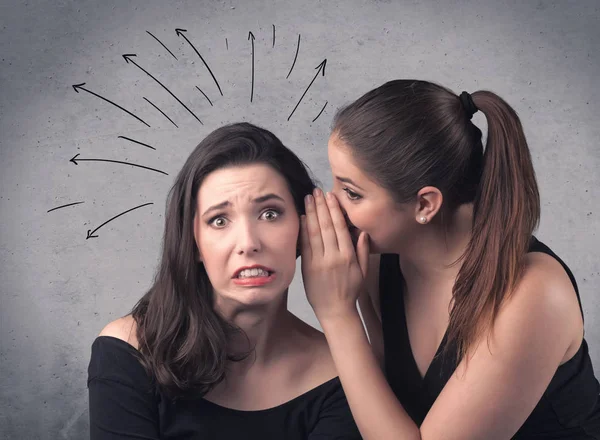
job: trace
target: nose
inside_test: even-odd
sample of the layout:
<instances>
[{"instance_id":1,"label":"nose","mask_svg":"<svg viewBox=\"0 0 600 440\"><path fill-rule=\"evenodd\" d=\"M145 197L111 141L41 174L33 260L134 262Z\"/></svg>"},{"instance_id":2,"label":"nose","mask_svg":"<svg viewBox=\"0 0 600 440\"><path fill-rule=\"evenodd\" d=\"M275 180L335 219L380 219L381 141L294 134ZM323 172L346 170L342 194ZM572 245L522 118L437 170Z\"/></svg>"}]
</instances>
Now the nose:
<instances>
[{"instance_id":1,"label":"nose","mask_svg":"<svg viewBox=\"0 0 600 440\"><path fill-rule=\"evenodd\" d=\"M261 248L261 240L255 224L249 221L242 221L239 225L239 231L237 235L236 251L239 255L244 254L250 254L260 252Z\"/></svg>"}]
</instances>

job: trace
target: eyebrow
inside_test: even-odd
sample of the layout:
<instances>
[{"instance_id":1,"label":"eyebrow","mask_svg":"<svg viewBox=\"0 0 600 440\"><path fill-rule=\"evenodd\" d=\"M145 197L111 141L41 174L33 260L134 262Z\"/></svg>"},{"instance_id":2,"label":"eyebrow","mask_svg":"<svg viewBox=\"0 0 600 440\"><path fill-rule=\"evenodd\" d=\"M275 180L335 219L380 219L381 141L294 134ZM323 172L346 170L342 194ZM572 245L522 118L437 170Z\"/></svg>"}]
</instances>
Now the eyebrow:
<instances>
[{"instance_id":1,"label":"eyebrow","mask_svg":"<svg viewBox=\"0 0 600 440\"><path fill-rule=\"evenodd\" d=\"M271 193L258 197L252 200L253 203L258 204L263 203L270 200L278 200L285 203L285 200L281 197L272 193ZM205 216L211 212L223 209L232 205L230 201L225 201L214 205L205 210L202 216Z\"/></svg>"},{"instance_id":2,"label":"eyebrow","mask_svg":"<svg viewBox=\"0 0 600 440\"><path fill-rule=\"evenodd\" d=\"M342 182L351 184L364 191L364 189L362 188L349 178L344 177L336 176L336 179Z\"/></svg>"}]
</instances>

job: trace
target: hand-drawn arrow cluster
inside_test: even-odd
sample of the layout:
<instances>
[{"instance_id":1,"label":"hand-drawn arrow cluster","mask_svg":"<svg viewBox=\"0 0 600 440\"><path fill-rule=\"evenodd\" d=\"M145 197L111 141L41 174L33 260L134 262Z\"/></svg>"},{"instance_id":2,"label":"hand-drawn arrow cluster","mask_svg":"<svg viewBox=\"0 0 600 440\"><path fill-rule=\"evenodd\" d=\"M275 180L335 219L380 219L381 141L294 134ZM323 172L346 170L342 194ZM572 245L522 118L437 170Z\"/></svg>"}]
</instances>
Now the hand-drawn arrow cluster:
<instances>
[{"instance_id":1,"label":"hand-drawn arrow cluster","mask_svg":"<svg viewBox=\"0 0 600 440\"><path fill-rule=\"evenodd\" d=\"M122 54L125 63L134 65L152 79L166 91L189 113L199 122L203 124L199 117L176 95L156 77L143 67L136 60L137 54ZM85 87L86 82L72 85L75 92L84 91L116 107L150 128L149 124L131 111L109 99L94 92ZM223 96L223 91L214 73L204 58L186 34L187 29L175 28L176 36L183 38L198 56L212 78L221 96ZM76 154L69 161L77 166L81 162L105 162L132 166L168 175L167 173L158 169L123 161L95 158L79 158L80 154ZM251 67L250 102L253 102L255 81L255 42L256 38L253 32L249 31L247 40L251 43ZM325 70L328 59L324 59L316 68L317 72L304 91L287 119L289 121L303 100L312 85L320 74L325 77ZM106 224L127 213L154 203L147 203L135 207L121 213L105 222L93 230L88 230L86 239L99 237L95 233ZM285 79L289 78L297 62L300 46L301 36L299 33L294 59ZM162 110L147 98L142 98L158 111L171 123L178 128L180 127ZM145 31L156 41L177 61L177 57L160 39L150 32ZM117 137L156 151L156 148L146 143L124 136ZM48 213L59 209L84 203L83 200L59 206L48 210ZM212 108L213 103L207 94L197 86L194 87L202 94ZM276 38L276 26L272 24L272 47L275 48ZM316 121L324 111L328 103L327 100L312 122ZM225 37L226 49L229 49L228 39Z\"/></svg>"}]
</instances>

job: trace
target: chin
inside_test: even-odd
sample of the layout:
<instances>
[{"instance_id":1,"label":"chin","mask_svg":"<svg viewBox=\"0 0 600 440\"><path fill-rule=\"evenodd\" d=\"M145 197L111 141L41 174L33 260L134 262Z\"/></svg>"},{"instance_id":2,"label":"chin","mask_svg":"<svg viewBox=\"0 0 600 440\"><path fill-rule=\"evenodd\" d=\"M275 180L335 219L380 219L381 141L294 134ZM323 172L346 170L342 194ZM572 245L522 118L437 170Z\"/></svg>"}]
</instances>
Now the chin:
<instances>
[{"instance_id":1,"label":"chin","mask_svg":"<svg viewBox=\"0 0 600 440\"><path fill-rule=\"evenodd\" d=\"M380 244L380 240L374 239L370 236L369 237L369 253L372 254L376 254L393 253L393 251L387 248L389 247L384 244L385 242Z\"/></svg>"},{"instance_id":2,"label":"chin","mask_svg":"<svg viewBox=\"0 0 600 440\"><path fill-rule=\"evenodd\" d=\"M235 294L229 297L239 303L249 307L266 306L271 304L280 302L284 297L286 289L279 285L274 285L270 286L250 287L237 288Z\"/></svg>"}]
</instances>

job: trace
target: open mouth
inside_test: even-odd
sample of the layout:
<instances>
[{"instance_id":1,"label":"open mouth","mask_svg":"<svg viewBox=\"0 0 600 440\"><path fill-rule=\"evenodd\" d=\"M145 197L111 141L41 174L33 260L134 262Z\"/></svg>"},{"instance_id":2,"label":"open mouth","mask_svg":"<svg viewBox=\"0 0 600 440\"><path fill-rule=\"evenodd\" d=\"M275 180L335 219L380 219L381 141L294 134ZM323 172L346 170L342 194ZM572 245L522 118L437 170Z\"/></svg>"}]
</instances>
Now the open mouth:
<instances>
[{"instance_id":1,"label":"open mouth","mask_svg":"<svg viewBox=\"0 0 600 440\"><path fill-rule=\"evenodd\" d=\"M273 271L266 270L261 268L253 268L251 269L245 269L239 272L235 278L240 279L252 278L267 277L273 274Z\"/></svg>"},{"instance_id":2,"label":"open mouth","mask_svg":"<svg viewBox=\"0 0 600 440\"><path fill-rule=\"evenodd\" d=\"M276 278L275 272L272 269L260 265L238 268L233 277L233 283L242 287L256 287L268 285L273 282Z\"/></svg>"},{"instance_id":3,"label":"open mouth","mask_svg":"<svg viewBox=\"0 0 600 440\"><path fill-rule=\"evenodd\" d=\"M271 268L260 265L252 265L238 268L235 272L232 278L237 279L259 278L263 277L267 277L271 276L274 272Z\"/></svg>"}]
</instances>

